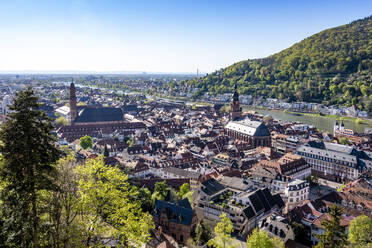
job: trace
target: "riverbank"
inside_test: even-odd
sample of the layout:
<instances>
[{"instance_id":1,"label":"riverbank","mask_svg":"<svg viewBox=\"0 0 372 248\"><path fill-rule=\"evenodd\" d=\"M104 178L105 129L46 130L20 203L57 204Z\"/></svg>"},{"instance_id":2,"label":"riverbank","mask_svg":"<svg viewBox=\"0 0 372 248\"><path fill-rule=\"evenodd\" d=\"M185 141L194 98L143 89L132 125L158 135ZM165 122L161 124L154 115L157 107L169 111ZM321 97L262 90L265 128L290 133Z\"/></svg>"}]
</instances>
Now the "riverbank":
<instances>
[{"instance_id":1,"label":"riverbank","mask_svg":"<svg viewBox=\"0 0 372 248\"><path fill-rule=\"evenodd\" d=\"M277 109L273 109L260 106L244 105L240 105L244 108L248 109L252 109L268 111L275 111L284 113L289 114L295 116L305 116L319 118L330 119L339 121L352 122L358 125L364 125L372 127L372 120L370 119L354 117L349 116L333 115L326 115L318 113L311 113L295 112L284 109L285 110ZM213 104L212 102L198 101L192 100L185 97L162 97L164 98L174 100L182 101L186 102L193 103L193 105L209 105ZM226 103L226 104L223 105L227 107L230 105Z\"/></svg>"},{"instance_id":2,"label":"riverbank","mask_svg":"<svg viewBox=\"0 0 372 248\"><path fill-rule=\"evenodd\" d=\"M286 111L284 110L283 112L296 115L299 115L316 117L331 118L335 120L342 121L351 121L359 124L372 125L372 120L356 117L343 116L333 115L326 115L318 113L306 113L296 112Z\"/></svg>"},{"instance_id":3,"label":"riverbank","mask_svg":"<svg viewBox=\"0 0 372 248\"><path fill-rule=\"evenodd\" d=\"M257 110L273 111L282 112L287 114L291 114L295 116L303 116L316 117L327 118L331 118L338 121L347 121L354 122L358 124L371 125L372 127L372 120L370 119L363 118L357 117L344 116L336 115L331 115L327 114L327 115L319 113L312 113L296 112L287 110L273 109L265 107L260 106L244 105L243 106L243 107L248 108L259 109Z\"/></svg>"}]
</instances>

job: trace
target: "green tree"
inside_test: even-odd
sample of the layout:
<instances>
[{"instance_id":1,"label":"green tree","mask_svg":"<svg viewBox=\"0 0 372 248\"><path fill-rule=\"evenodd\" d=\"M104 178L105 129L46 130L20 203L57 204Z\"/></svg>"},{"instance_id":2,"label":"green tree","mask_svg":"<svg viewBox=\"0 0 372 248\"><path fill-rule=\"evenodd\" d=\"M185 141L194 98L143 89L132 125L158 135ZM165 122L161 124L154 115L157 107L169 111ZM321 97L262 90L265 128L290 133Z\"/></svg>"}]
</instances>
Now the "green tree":
<instances>
[{"instance_id":1,"label":"green tree","mask_svg":"<svg viewBox=\"0 0 372 248\"><path fill-rule=\"evenodd\" d=\"M78 178L75 171L77 164L74 154L70 153L67 157L62 158L58 161L57 166L59 176L57 181L57 185L60 190L50 192L44 195L47 203L45 207L48 214L48 219L50 227L44 246L55 247L82 247L85 245L84 240L85 231L79 217L79 205L80 197L78 193Z\"/></svg>"},{"instance_id":2,"label":"green tree","mask_svg":"<svg viewBox=\"0 0 372 248\"><path fill-rule=\"evenodd\" d=\"M142 209L147 212L151 212L152 210L152 206L151 193L149 189L144 187L139 189L139 193L138 198L141 203Z\"/></svg>"},{"instance_id":3,"label":"green tree","mask_svg":"<svg viewBox=\"0 0 372 248\"><path fill-rule=\"evenodd\" d=\"M186 194L190 191L190 187L188 183L183 183L185 184L181 185L179 192L177 194L180 199L183 199L185 194Z\"/></svg>"},{"instance_id":4,"label":"green tree","mask_svg":"<svg viewBox=\"0 0 372 248\"><path fill-rule=\"evenodd\" d=\"M202 221L199 223L198 223L195 229L194 242L197 246L204 244L209 241L212 237L212 231L210 226Z\"/></svg>"},{"instance_id":5,"label":"green tree","mask_svg":"<svg viewBox=\"0 0 372 248\"><path fill-rule=\"evenodd\" d=\"M129 139L126 141L126 144L130 147L134 146L133 145L133 141Z\"/></svg>"},{"instance_id":6,"label":"green tree","mask_svg":"<svg viewBox=\"0 0 372 248\"><path fill-rule=\"evenodd\" d=\"M345 138L347 137L342 137L340 138L339 139L339 143L343 145L349 145L350 143L349 139Z\"/></svg>"},{"instance_id":7,"label":"green tree","mask_svg":"<svg viewBox=\"0 0 372 248\"><path fill-rule=\"evenodd\" d=\"M8 118L0 131L0 151L3 157L3 163L0 169L0 177L5 185L0 196L2 203L2 217L4 221L3 232L7 233L8 238L6 242L6 246L11 247L39 247L40 243L40 237L44 235L45 224L41 218L43 214L43 208L41 208L41 193L58 190L55 182L57 174L54 164L59 159L60 153L54 144L56 138L50 133L53 129L52 123L45 113L39 110L38 98L34 94L31 88L26 90L17 92L14 99L14 103L9 108L14 112L8 113Z\"/></svg>"},{"instance_id":8,"label":"green tree","mask_svg":"<svg viewBox=\"0 0 372 248\"><path fill-rule=\"evenodd\" d=\"M278 239L270 238L267 233L267 232L262 230L254 229L252 233L248 236L247 241L247 248L284 248L284 243Z\"/></svg>"},{"instance_id":9,"label":"green tree","mask_svg":"<svg viewBox=\"0 0 372 248\"><path fill-rule=\"evenodd\" d=\"M372 219L365 215L361 215L352 220L349 226L348 239L349 242L351 246L357 248L368 247L372 246Z\"/></svg>"},{"instance_id":10,"label":"green tree","mask_svg":"<svg viewBox=\"0 0 372 248\"><path fill-rule=\"evenodd\" d=\"M187 198L191 205L192 202L193 204L194 199L193 198L194 192L192 191L191 191L187 192L187 193L183 195L182 199Z\"/></svg>"},{"instance_id":11,"label":"green tree","mask_svg":"<svg viewBox=\"0 0 372 248\"><path fill-rule=\"evenodd\" d=\"M93 141L91 137L86 135L86 136L81 137L79 141L80 146L84 149L92 148L93 144Z\"/></svg>"},{"instance_id":12,"label":"green tree","mask_svg":"<svg viewBox=\"0 0 372 248\"><path fill-rule=\"evenodd\" d=\"M108 144L105 144L104 149L104 155L103 153L104 157L109 157L109 151L107 145Z\"/></svg>"},{"instance_id":13,"label":"green tree","mask_svg":"<svg viewBox=\"0 0 372 248\"><path fill-rule=\"evenodd\" d=\"M154 191L153 194L153 198L159 199L160 200L164 200L166 198L169 188L165 181L161 181L163 182L159 182L155 183ZM155 198L154 196L155 194Z\"/></svg>"},{"instance_id":14,"label":"green tree","mask_svg":"<svg viewBox=\"0 0 372 248\"><path fill-rule=\"evenodd\" d=\"M209 240L207 244L216 248L232 248L237 246L234 244L234 240L231 238L231 234L233 231L233 225L231 221L226 215L225 213L224 213L220 215L220 222L218 222L214 229L215 236L214 238Z\"/></svg>"},{"instance_id":15,"label":"green tree","mask_svg":"<svg viewBox=\"0 0 372 248\"><path fill-rule=\"evenodd\" d=\"M247 60L238 62L226 68L218 70L203 77L180 82L179 85L189 85L194 90L192 98L196 99L208 92L212 95L232 91L234 82L238 82L240 93L250 94L255 97L259 96L279 98L286 98L290 103L296 100L315 102L331 105L335 104L358 105L365 101L361 97L368 97L371 93L371 69L370 56L371 52L370 35L372 28L372 16L339 27L326 30L307 38L280 52L265 58ZM368 111L370 105L364 103L361 107Z\"/></svg>"},{"instance_id":16,"label":"green tree","mask_svg":"<svg viewBox=\"0 0 372 248\"><path fill-rule=\"evenodd\" d=\"M55 123L56 127L60 127L63 126L68 125L68 120L62 116L58 117L55 121Z\"/></svg>"},{"instance_id":17,"label":"green tree","mask_svg":"<svg viewBox=\"0 0 372 248\"><path fill-rule=\"evenodd\" d=\"M338 207L337 205L333 205L330 212L331 220L326 220L322 222L322 226L323 226L325 230L325 234L317 235L319 242L316 247L317 248L340 248L345 246L347 242L347 239L345 231L345 227L340 225L340 221L342 216L342 208Z\"/></svg>"},{"instance_id":18,"label":"green tree","mask_svg":"<svg viewBox=\"0 0 372 248\"><path fill-rule=\"evenodd\" d=\"M292 224L295 236L295 241L302 244L307 246L311 246L312 243L309 239L308 235L307 234L308 232L306 228L303 224L298 224L300 223L293 222Z\"/></svg>"},{"instance_id":19,"label":"green tree","mask_svg":"<svg viewBox=\"0 0 372 248\"><path fill-rule=\"evenodd\" d=\"M128 183L128 176L120 171L120 168L105 166L102 157L95 159L90 159L83 165L77 167L77 173L79 177L79 186L81 219L83 220L84 230L86 230L85 246L96 245L103 242L108 237L117 239L122 246L129 247L135 247L141 245L149 240L149 230L154 227L151 215L147 213L143 213L141 209L141 204L138 200L138 190Z\"/></svg>"}]
</instances>

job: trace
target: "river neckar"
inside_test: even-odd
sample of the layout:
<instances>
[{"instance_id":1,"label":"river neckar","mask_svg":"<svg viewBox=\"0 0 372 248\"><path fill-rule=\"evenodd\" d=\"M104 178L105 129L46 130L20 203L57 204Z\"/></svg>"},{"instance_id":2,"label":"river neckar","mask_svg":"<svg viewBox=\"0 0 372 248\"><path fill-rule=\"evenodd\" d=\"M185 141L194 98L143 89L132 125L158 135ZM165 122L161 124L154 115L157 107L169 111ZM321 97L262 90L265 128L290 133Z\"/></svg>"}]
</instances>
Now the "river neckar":
<instances>
[{"instance_id":1,"label":"river neckar","mask_svg":"<svg viewBox=\"0 0 372 248\"><path fill-rule=\"evenodd\" d=\"M253 110L257 112L262 115L270 115L275 119L279 120L283 122L300 122L306 124L315 126L321 130L329 133L333 133L333 129L336 119L327 116L323 116L309 115L298 113L287 113L281 110L272 110L256 108L246 106L248 107L243 107L243 111ZM343 120L345 128L351 129L359 133L364 132L366 128L372 128L372 124L364 123L362 120L362 123L358 123L352 120ZM340 120L342 117L340 115Z\"/></svg>"}]
</instances>

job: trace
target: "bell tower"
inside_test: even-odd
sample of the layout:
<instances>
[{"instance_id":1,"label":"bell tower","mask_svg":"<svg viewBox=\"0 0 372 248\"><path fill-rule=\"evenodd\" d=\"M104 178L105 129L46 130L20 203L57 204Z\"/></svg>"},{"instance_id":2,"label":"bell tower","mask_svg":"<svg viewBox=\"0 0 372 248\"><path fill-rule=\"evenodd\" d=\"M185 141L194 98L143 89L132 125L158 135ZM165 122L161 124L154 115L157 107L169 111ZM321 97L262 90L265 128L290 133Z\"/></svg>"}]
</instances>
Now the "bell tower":
<instances>
[{"instance_id":1,"label":"bell tower","mask_svg":"<svg viewBox=\"0 0 372 248\"><path fill-rule=\"evenodd\" d=\"M72 79L72 81L70 85L70 98L69 102L70 106L70 120L71 124L73 124L77 116L77 106L76 91L75 86Z\"/></svg>"},{"instance_id":2,"label":"bell tower","mask_svg":"<svg viewBox=\"0 0 372 248\"><path fill-rule=\"evenodd\" d=\"M234 91L231 104L230 115L230 120L236 120L242 118L242 110L239 103L239 95L237 91L237 84L235 84L234 89Z\"/></svg>"}]
</instances>

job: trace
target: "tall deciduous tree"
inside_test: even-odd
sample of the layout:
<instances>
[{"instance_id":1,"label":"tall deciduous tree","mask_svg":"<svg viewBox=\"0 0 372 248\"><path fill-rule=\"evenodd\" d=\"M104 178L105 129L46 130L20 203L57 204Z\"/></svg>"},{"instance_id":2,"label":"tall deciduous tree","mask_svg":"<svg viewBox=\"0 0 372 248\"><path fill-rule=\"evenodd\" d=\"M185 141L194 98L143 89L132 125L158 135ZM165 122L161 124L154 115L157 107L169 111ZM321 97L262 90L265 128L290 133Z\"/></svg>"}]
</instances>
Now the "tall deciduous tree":
<instances>
[{"instance_id":1,"label":"tall deciduous tree","mask_svg":"<svg viewBox=\"0 0 372 248\"><path fill-rule=\"evenodd\" d=\"M156 199L161 200L165 200L166 197L168 192L169 188L165 181L161 181L163 182L158 182L155 184L154 191L151 198L152 198L153 203L154 203Z\"/></svg>"},{"instance_id":2,"label":"tall deciduous tree","mask_svg":"<svg viewBox=\"0 0 372 248\"><path fill-rule=\"evenodd\" d=\"M58 117L55 121L55 123L56 127L60 127L63 126L68 125L68 120L62 116Z\"/></svg>"},{"instance_id":3,"label":"tall deciduous tree","mask_svg":"<svg viewBox=\"0 0 372 248\"><path fill-rule=\"evenodd\" d=\"M345 227L340 225L340 221L342 216L342 210L339 206L334 205L332 207L331 205L331 210L330 214L331 216L331 220L326 220L322 222L322 226L324 227L325 231L325 233L317 236L319 242L316 247L317 248L340 248L345 246L347 242L346 238L347 238L345 231Z\"/></svg>"},{"instance_id":4,"label":"tall deciduous tree","mask_svg":"<svg viewBox=\"0 0 372 248\"><path fill-rule=\"evenodd\" d=\"M48 213L49 228L45 243L50 247L84 247L84 231L79 214L79 203L81 199L78 193L78 178L75 172L75 170L78 164L73 154L69 154L69 155L59 160L57 166L59 176L57 182L57 184L60 190L55 192L51 192L45 195L46 202L45 207Z\"/></svg>"},{"instance_id":5,"label":"tall deciduous tree","mask_svg":"<svg viewBox=\"0 0 372 248\"><path fill-rule=\"evenodd\" d=\"M61 154L54 145L55 139L51 132L53 128L51 121L41 110L33 91L30 88L26 90L17 92L14 99L14 103L10 107L11 112L8 117L0 132L0 151L4 157L3 164L0 169L0 177L6 185L1 192L2 209L1 210L4 219L3 230L8 236L5 246L28 247L39 247L42 228L42 223L40 219L43 210L39 206L41 192L58 190L55 181L57 175L57 171L54 165Z\"/></svg>"},{"instance_id":6,"label":"tall deciduous tree","mask_svg":"<svg viewBox=\"0 0 372 248\"><path fill-rule=\"evenodd\" d=\"M266 232L262 230L254 229L252 233L247 239L247 248L284 248L284 246L283 242L278 239L270 238Z\"/></svg>"},{"instance_id":7,"label":"tall deciduous tree","mask_svg":"<svg viewBox=\"0 0 372 248\"><path fill-rule=\"evenodd\" d=\"M122 172L116 167L109 167L104 165L103 158L99 157L98 159L92 159L87 161L84 165L77 167L77 172L79 176L79 191L81 199L80 204L81 217L84 221L86 236L85 246L100 243L104 243L107 238L113 238L119 241L120 244L125 247L131 247L141 245L149 239L149 230L154 227L151 215L147 213L143 213L141 209L141 204L138 200L138 191L128 183L128 176Z\"/></svg>"},{"instance_id":8,"label":"tall deciduous tree","mask_svg":"<svg viewBox=\"0 0 372 248\"><path fill-rule=\"evenodd\" d=\"M233 231L233 225L231 221L226 215L225 213L224 213L220 215L220 222L218 222L214 229L215 234L214 238L208 241L208 246L211 246L217 248L232 248L237 246L234 244L234 240L231 238L231 234Z\"/></svg>"},{"instance_id":9,"label":"tall deciduous tree","mask_svg":"<svg viewBox=\"0 0 372 248\"><path fill-rule=\"evenodd\" d=\"M93 141L91 137L86 135L87 136L84 136L79 139L79 143L82 148L85 149L91 148L93 145Z\"/></svg>"},{"instance_id":10,"label":"tall deciduous tree","mask_svg":"<svg viewBox=\"0 0 372 248\"><path fill-rule=\"evenodd\" d=\"M202 221L196 226L195 232L195 236L194 240L197 246L198 246L205 243L212 238L212 231L210 226Z\"/></svg>"},{"instance_id":11,"label":"tall deciduous tree","mask_svg":"<svg viewBox=\"0 0 372 248\"><path fill-rule=\"evenodd\" d=\"M183 183L185 184L181 185L179 192L177 194L180 199L183 199L185 194L189 192L190 191L190 187L188 183Z\"/></svg>"},{"instance_id":12,"label":"tall deciduous tree","mask_svg":"<svg viewBox=\"0 0 372 248\"><path fill-rule=\"evenodd\" d=\"M349 227L348 237L348 241L349 241L352 247L360 248L364 247L368 247L372 246L372 219L365 215L361 215L352 220Z\"/></svg>"}]
</instances>

